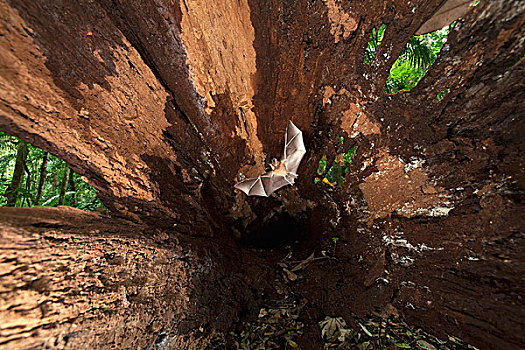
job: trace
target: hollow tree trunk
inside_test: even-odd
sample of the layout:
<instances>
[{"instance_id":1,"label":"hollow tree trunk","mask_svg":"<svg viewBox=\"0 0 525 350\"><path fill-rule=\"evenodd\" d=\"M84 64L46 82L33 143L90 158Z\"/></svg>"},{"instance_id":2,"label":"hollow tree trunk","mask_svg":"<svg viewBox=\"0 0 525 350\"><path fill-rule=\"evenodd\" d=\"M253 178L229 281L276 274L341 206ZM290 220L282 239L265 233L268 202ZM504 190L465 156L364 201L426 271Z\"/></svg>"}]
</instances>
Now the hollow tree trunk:
<instances>
[{"instance_id":1,"label":"hollow tree trunk","mask_svg":"<svg viewBox=\"0 0 525 350\"><path fill-rule=\"evenodd\" d=\"M6 206L15 206L18 198L18 189L22 181L26 166L25 164L27 160L28 151L27 142L21 141L17 147L17 151L16 156L12 179L9 185L4 194L7 200Z\"/></svg>"},{"instance_id":2,"label":"hollow tree trunk","mask_svg":"<svg viewBox=\"0 0 525 350\"><path fill-rule=\"evenodd\" d=\"M404 317L439 334L453 334L484 348L515 348L523 345L523 273L523 144L523 67L524 3L517 1L484 1L469 10L452 31L439 58L416 89L388 96L382 91L390 68L409 39L435 13L445 1L261 1L215 2L195 0L157 1L12 1L0 3L0 127L60 157L101 191L100 197L113 214L133 221L136 229L101 217L66 225L72 218L56 210L56 222L23 222L24 213L3 211L4 247L11 243L13 252L1 258L6 297L1 319L16 319L3 334L3 343L35 345L58 339L64 346L122 344L136 347L167 339L176 348L196 339L203 342L215 331L225 331L240 314L250 314L258 297L275 289L273 271L261 277L260 270L274 267L272 253L259 255L230 241L270 243L272 224L309 241L308 250L337 235L337 260L329 266L314 266L292 287L309 300L313 322L324 315L361 316L378 309L394 310ZM303 131L308 151L299 170L298 183L267 199L248 197L232 189L237 178L260 174L270 158L280 156L285 128L290 119ZM343 187L332 190L314 184L313 178L322 155L332 160L336 152L335 135L345 136L344 150L357 145L356 154ZM371 31L386 23L386 34L371 64L362 63ZM48 266L41 243L64 258L60 264ZM118 263L105 275L92 261L111 263L114 250ZM90 292L93 307L71 307L79 297L86 304ZM16 272L30 268L26 282L16 282ZM53 311L37 311L42 295ZM297 220L307 220L304 232L293 232ZM24 258L13 255L19 246L29 247ZM13 301L21 287L15 283L25 283L20 304ZM66 257L64 242L73 245L73 257ZM51 275L52 282L40 283L43 271ZM82 268L88 279L72 278ZM450 89L440 102L436 95ZM71 270L59 268L70 260ZM163 261L157 271L155 257ZM174 249L185 250L190 258Z\"/></svg>"},{"instance_id":3,"label":"hollow tree trunk","mask_svg":"<svg viewBox=\"0 0 525 350\"><path fill-rule=\"evenodd\" d=\"M237 264L240 257L234 248L214 239L198 242L182 237L176 238L156 229L67 207L55 208L41 207L37 208L1 208L0 215L1 276L0 325L1 331L0 346L8 348L61 348L80 349L117 347L122 348L146 348L150 345L159 345L167 338L175 349L201 349L206 338L199 328L224 329L238 317L234 311L256 305L251 293L243 294L237 291L250 291ZM229 251L229 263L221 255ZM223 312L214 314L211 310Z\"/></svg>"}]
</instances>

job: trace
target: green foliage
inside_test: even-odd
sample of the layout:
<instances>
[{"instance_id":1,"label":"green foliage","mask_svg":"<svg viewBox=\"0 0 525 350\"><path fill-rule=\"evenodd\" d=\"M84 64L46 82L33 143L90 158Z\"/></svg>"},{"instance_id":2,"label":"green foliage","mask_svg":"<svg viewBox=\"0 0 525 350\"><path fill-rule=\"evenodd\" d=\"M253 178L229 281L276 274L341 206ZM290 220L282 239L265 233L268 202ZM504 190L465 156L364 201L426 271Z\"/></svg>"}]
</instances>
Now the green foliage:
<instances>
[{"instance_id":1,"label":"green foliage","mask_svg":"<svg viewBox=\"0 0 525 350\"><path fill-rule=\"evenodd\" d=\"M38 187L40 180L40 170L46 152L38 148L28 144L28 154L25 171L22 180L17 189L18 197L16 204L17 207L30 206L34 206L37 198ZM67 205L86 210L104 210L101 202L97 197L97 190L83 181L80 175L72 172L73 180L67 182L64 201L63 205ZM40 200L40 206L57 206L59 201L61 184L67 177L67 173L69 169L64 161L52 155L48 155L47 170L43 187L42 196ZM0 131L0 206L6 206L6 198L4 195L11 182L15 166L17 146L22 140Z\"/></svg>"},{"instance_id":2,"label":"green foliage","mask_svg":"<svg viewBox=\"0 0 525 350\"><path fill-rule=\"evenodd\" d=\"M348 172L349 166L352 162L352 157L357 147L355 144L354 146L345 152L341 155L337 156L332 164L325 177L329 182L333 184L337 184L337 186L342 186L344 182L346 177L346 173Z\"/></svg>"},{"instance_id":3,"label":"green foliage","mask_svg":"<svg viewBox=\"0 0 525 350\"><path fill-rule=\"evenodd\" d=\"M387 27L384 23L378 28L380 29L373 28L369 39L367 48L363 63L370 64L373 60L375 58L376 52L382 41L384 36L385 31Z\"/></svg>"},{"instance_id":4,"label":"green foliage","mask_svg":"<svg viewBox=\"0 0 525 350\"><path fill-rule=\"evenodd\" d=\"M417 68L426 68L430 66L434 61L436 56L433 51L432 47L425 40L424 35L422 36L413 36L409 41L402 52L401 56L406 58L410 64Z\"/></svg>"},{"instance_id":5,"label":"green foliage","mask_svg":"<svg viewBox=\"0 0 525 350\"><path fill-rule=\"evenodd\" d=\"M415 86L419 82L436 59L437 55L446 41L452 24L434 32L418 36L413 36L408 42L398 58L392 67L384 88L386 92L390 94L395 93L401 90L409 90ZM383 23L378 29L373 28L370 35L363 63L370 64L374 59L377 51L383 39L387 26Z\"/></svg>"},{"instance_id":6,"label":"green foliage","mask_svg":"<svg viewBox=\"0 0 525 350\"><path fill-rule=\"evenodd\" d=\"M319 162L319 164L317 172L318 175L322 175L325 173L327 164L327 158L324 154Z\"/></svg>"},{"instance_id":7,"label":"green foliage","mask_svg":"<svg viewBox=\"0 0 525 350\"><path fill-rule=\"evenodd\" d=\"M343 153L338 154L334 159L330 168L326 171L328 165L327 158L324 154L318 164L317 174L321 176L321 178L317 177L314 180L315 183L322 182L331 186L332 187L338 186L342 186L345 180L346 174L349 170L349 166L352 162L352 158L358 145L355 145ZM342 146L344 142L344 138L337 136Z\"/></svg>"},{"instance_id":8,"label":"green foliage","mask_svg":"<svg viewBox=\"0 0 525 350\"><path fill-rule=\"evenodd\" d=\"M447 88L445 89L441 92L437 94L437 100L438 102L442 100L444 97L450 90L451 89Z\"/></svg>"},{"instance_id":9,"label":"green foliage","mask_svg":"<svg viewBox=\"0 0 525 350\"><path fill-rule=\"evenodd\" d=\"M335 254L337 243L339 239L339 237L332 237L332 240L334 244L333 247L333 253Z\"/></svg>"},{"instance_id":10,"label":"green foliage","mask_svg":"<svg viewBox=\"0 0 525 350\"><path fill-rule=\"evenodd\" d=\"M409 90L416 86L426 73L428 69L433 63L437 57L437 55L446 42L451 26L448 26L434 32L419 36L413 36L409 41L392 67L384 88L386 93L392 94L402 90Z\"/></svg>"},{"instance_id":11,"label":"green foliage","mask_svg":"<svg viewBox=\"0 0 525 350\"><path fill-rule=\"evenodd\" d=\"M354 154L357 147L357 145L354 145L353 147L343 154L343 159L345 163L352 163L352 157Z\"/></svg>"}]
</instances>

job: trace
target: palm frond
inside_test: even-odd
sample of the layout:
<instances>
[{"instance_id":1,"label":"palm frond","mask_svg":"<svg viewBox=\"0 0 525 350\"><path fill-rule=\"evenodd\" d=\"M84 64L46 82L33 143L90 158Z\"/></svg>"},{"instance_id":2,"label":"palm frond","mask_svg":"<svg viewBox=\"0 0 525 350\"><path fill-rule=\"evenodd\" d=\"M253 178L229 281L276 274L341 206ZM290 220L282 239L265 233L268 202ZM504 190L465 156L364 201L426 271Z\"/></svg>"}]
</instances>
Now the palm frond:
<instances>
[{"instance_id":1,"label":"palm frond","mask_svg":"<svg viewBox=\"0 0 525 350\"><path fill-rule=\"evenodd\" d=\"M426 69L433 63L436 57L431 47L418 36L413 36L408 42L402 52L400 56L405 59L409 61L412 65L418 68L422 68Z\"/></svg>"},{"instance_id":2,"label":"palm frond","mask_svg":"<svg viewBox=\"0 0 525 350\"><path fill-rule=\"evenodd\" d=\"M363 62L367 64L371 63L375 57L376 52L380 45L383 39L386 28L386 24L382 24L378 29L374 28L373 27L372 32L370 35L365 55Z\"/></svg>"}]
</instances>

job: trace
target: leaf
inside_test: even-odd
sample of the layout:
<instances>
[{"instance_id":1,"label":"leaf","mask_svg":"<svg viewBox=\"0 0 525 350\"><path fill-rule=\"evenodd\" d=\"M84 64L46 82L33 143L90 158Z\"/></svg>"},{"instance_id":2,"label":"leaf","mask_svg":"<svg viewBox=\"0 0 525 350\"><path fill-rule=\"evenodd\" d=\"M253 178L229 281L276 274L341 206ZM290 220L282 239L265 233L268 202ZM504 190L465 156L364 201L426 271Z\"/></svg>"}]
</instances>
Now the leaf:
<instances>
[{"instance_id":1,"label":"leaf","mask_svg":"<svg viewBox=\"0 0 525 350\"><path fill-rule=\"evenodd\" d=\"M343 158L345 162L352 163L352 157L354 154L357 147L357 145L354 145L353 147L348 150L348 151L344 153Z\"/></svg>"},{"instance_id":2,"label":"leaf","mask_svg":"<svg viewBox=\"0 0 525 350\"><path fill-rule=\"evenodd\" d=\"M347 337L350 338L351 338L354 331L351 329L340 329L340 333L338 339L338 341L343 342L345 341Z\"/></svg>"},{"instance_id":3,"label":"leaf","mask_svg":"<svg viewBox=\"0 0 525 350\"><path fill-rule=\"evenodd\" d=\"M386 29L386 25L382 24L379 29L373 28L369 38L368 47L367 45L366 53L364 58L363 63L370 64L373 60L375 58L376 52L379 47L384 36L384 33Z\"/></svg>"},{"instance_id":4,"label":"leaf","mask_svg":"<svg viewBox=\"0 0 525 350\"><path fill-rule=\"evenodd\" d=\"M409 349L412 347L408 344L404 343L396 343L396 346L400 348L404 348Z\"/></svg>"},{"instance_id":5,"label":"leaf","mask_svg":"<svg viewBox=\"0 0 525 350\"><path fill-rule=\"evenodd\" d=\"M268 316L268 312L263 308L261 308L259 313L258 318L262 318L266 316L267 314Z\"/></svg>"},{"instance_id":6,"label":"leaf","mask_svg":"<svg viewBox=\"0 0 525 350\"><path fill-rule=\"evenodd\" d=\"M322 337L327 340L331 340L337 337L340 332L340 329L344 329L346 327L346 323L342 317L333 318L328 316L326 316L324 321L321 321L319 324L321 328Z\"/></svg>"},{"instance_id":7,"label":"leaf","mask_svg":"<svg viewBox=\"0 0 525 350\"><path fill-rule=\"evenodd\" d=\"M286 277L291 281L295 281L297 279L297 275L286 268L283 268L283 270L286 274Z\"/></svg>"},{"instance_id":8,"label":"leaf","mask_svg":"<svg viewBox=\"0 0 525 350\"><path fill-rule=\"evenodd\" d=\"M323 175L326 170L327 163L327 159L325 155L324 154L319 162L318 169L317 171L318 175Z\"/></svg>"},{"instance_id":9,"label":"leaf","mask_svg":"<svg viewBox=\"0 0 525 350\"><path fill-rule=\"evenodd\" d=\"M293 348L297 348L299 347L298 344L293 341L294 340L288 339L288 344Z\"/></svg>"},{"instance_id":10,"label":"leaf","mask_svg":"<svg viewBox=\"0 0 525 350\"><path fill-rule=\"evenodd\" d=\"M368 341L366 341L361 344L360 345L360 349L362 350L366 350L370 344L370 342Z\"/></svg>"},{"instance_id":11,"label":"leaf","mask_svg":"<svg viewBox=\"0 0 525 350\"><path fill-rule=\"evenodd\" d=\"M436 347L423 340L419 340L418 342L417 340L417 345L421 348L427 350L437 350Z\"/></svg>"},{"instance_id":12,"label":"leaf","mask_svg":"<svg viewBox=\"0 0 525 350\"><path fill-rule=\"evenodd\" d=\"M358 322L359 326L362 328L365 333L366 334L370 337L374 337L373 336L368 330L365 326Z\"/></svg>"}]
</instances>

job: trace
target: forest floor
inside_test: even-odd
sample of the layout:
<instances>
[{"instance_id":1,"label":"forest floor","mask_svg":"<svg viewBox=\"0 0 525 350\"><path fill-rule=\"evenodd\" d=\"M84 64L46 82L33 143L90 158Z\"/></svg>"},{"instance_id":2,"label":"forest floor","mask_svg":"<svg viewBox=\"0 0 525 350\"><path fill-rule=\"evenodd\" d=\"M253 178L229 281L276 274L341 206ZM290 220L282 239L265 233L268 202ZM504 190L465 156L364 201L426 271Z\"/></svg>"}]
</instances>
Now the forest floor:
<instances>
[{"instance_id":1,"label":"forest floor","mask_svg":"<svg viewBox=\"0 0 525 350\"><path fill-rule=\"evenodd\" d=\"M312 294L311 288L316 284L298 283L310 278L315 279L315 271L308 273L309 267L316 266L327 273L323 276L330 280L329 274L338 269L337 265L345 258L343 253L341 258L336 256L337 240L326 239L324 246L327 250L320 250L318 254L313 252L303 260L292 260L294 250L289 246L286 254L282 251L274 251L277 255L281 254L281 259L274 265L277 272L275 283L278 295L268 296L262 300L257 317L243 320L235 324L228 333L216 333L212 335L208 350L223 349L319 349L358 349L362 350L385 349L400 349L453 350L478 349L454 336L439 338L420 328L406 323L399 315L396 309L389 304L379 312L363 317L353 316L348 324L340 314L321 317L322 312L318 307L324 303L317 303L309 300L305 295ZM334 300L335 308L347 308L344 304L339 304ZM344 315L348 314L349 310L345 310Z\"/></svg>"},{"instance_id":2,"label":"forest floor","mask_svg":"<svg viewBox=\"0 0 525 350\"><path fill-rule=\"evenodd\" d=\"M323 262L329 265L335 258L324 250L318 258L313 253L304 260L292 262L284 260L278 263L276 269L281 270L280 281L284 288L278 291L283 297L279 299L268 298L263 300L257 318L239 322L227 333L215 333L207 350L228 349L301 349L320 348L322 343L322 349L353 349L366 350L381 349L390 350L401 349L451 350L478 349L454 336L441 339L418 327L408 324L401 319L394 308L386 312L376 313L365 318L353 317L349 325L340 315L326 316L318 321L312 317L315 313L308 301L293 285L301 273L308 265Z\"/></svg>"}]
</instances>

